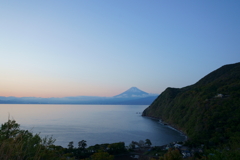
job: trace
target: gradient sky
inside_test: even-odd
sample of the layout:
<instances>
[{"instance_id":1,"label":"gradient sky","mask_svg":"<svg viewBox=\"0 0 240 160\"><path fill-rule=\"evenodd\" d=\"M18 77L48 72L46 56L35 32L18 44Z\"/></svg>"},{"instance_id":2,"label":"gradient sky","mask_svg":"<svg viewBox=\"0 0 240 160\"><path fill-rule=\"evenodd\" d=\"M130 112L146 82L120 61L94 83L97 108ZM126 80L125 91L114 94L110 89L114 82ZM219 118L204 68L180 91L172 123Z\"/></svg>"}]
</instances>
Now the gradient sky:
<instances>
[{"instance_id":1,"label":"gradient sky","mask_svg":"<svg viewBox=\"0 0 240 160\"><path fill-rule=\"evenodd\" d=\"M25 0L21 1L17 0L8 1L0 0L0 96L33 97L53 97L76 96L114 96L134 86L149 93L160 93L168 87L183 87L194 83L207 74L225 64L240 62L240 1L236 0L193 0L173 0L169 1L163 0L83 0L79 1L75 0L43 0L39 1Z\"/></svg>"}]
</instances>

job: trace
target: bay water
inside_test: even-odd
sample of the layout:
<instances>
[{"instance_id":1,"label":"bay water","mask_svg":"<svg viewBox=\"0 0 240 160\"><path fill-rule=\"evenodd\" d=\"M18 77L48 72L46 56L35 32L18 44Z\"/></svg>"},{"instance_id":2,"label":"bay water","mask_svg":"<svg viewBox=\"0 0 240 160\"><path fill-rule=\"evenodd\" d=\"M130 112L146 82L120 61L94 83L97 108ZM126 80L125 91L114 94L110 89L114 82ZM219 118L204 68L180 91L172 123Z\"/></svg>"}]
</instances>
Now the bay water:
<instances>
[{"instance_id":1,"label":"bay water","mask_svg":"<svg viewBox=\"0 0 240 160\"><path fill-rule=\"evenodd\" d=\"M152 142L153 146L159 146L167 144L174 141L184 141L185 136L165 125L163 125L156 120L151 119L141 116L141 112L149 106L143 105L53 105L43 104L39 105L33 104L0 104L0 124L7 122L8 118L16 120L16 122L20 124L20 128L29 130L34 133L40 133L40 136L51 136L56 140L55 145L60 145L66 148L70 141L74 141L74 146L77 147L78 142L86 139L88 147L97 144L121 142L125 142L126 147L133 141L137 141L148 139Z\"/></svg>"}]
</instances>

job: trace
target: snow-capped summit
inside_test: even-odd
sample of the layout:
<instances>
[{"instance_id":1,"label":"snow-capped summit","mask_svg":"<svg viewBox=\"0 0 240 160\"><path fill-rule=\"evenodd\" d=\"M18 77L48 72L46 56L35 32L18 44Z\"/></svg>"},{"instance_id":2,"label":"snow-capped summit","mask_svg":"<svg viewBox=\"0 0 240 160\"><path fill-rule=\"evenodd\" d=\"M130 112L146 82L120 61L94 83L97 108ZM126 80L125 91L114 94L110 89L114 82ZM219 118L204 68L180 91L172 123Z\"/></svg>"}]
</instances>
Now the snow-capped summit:
<instances>
[{"instance_id":1,"label":"snow-capped summit","mask_svg":"<svg viewBox=\"0 0 240 160\"><path fill-rule=\"evenodd\" d=\"M143 91L142 91L136 87L132 87L126 91L124 92L139 92L137 93L141 92L142 94L142 92L147 93Z\"/></svg>"},{"instance_id":2,"label":"snow-capped summit","mask_svg":"<svg viewBox=\"0 0 240 160\"><path fill-rule=\"evenodd\" d=\"M145 92L141 90L136 87L131 87L131 88L124 92L118 95L114 96L116 98L129 98L138 97L140 98L149 96L149 93Z\"/></svg>"}]
</instances>

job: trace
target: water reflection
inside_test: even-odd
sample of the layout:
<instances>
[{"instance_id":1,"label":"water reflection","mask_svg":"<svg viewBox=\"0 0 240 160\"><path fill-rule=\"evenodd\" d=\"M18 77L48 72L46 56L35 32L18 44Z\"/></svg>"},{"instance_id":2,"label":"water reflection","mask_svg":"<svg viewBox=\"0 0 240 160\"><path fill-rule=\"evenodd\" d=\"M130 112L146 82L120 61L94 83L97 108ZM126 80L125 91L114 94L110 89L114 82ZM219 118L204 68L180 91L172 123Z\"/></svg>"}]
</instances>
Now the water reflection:
<instances>
[{"instance_id":1,"label":"water reflection","mask_svg":"<svg viewBox=\"0 0 240 160\"><path fill-rule=\"evenodd\" d=\"M184 136L177 132L165 126L158 123L157 121L143 117L139 114L135 114L138 112L142 112L147 106L139 105L70 105L19 105L13 104L5 105L0 105L0 122L3 123L7 121L9 113L18 123L20 123L23 129L31 129L35 133L41 132L41 136L50 135L57 139L56 144L66 147L69 141L74 141L76 146L78 141L85 139L88 145L91 145L105 143L112 143L122 141L128 144L132 141L136 141L150 139L154 145L162 145L174 141L179 141L184 140Z\"/></svg>"}]
</instances>

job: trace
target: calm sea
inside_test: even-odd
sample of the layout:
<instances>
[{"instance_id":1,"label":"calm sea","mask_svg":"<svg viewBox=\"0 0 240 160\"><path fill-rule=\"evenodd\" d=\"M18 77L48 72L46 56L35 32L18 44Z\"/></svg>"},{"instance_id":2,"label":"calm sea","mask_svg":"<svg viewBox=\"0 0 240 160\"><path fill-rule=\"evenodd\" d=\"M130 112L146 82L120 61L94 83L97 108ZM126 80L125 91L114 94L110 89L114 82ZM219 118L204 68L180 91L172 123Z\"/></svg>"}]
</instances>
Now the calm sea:
<instances>
[{"instance_id":1,"label":"calm sea","mask_svg":"<svg viewBox=\"0 0 240 160\"><path fill-rule=\"evenodd\" d=\"M163 145L175 141L182 141L185 139L184 135L168 127L161 124L154 120L141 116L142 111L149 106L143 105L43 105L21 104L0 104L0 124L7 122L9 115L11 119L15 119L22 129L26 129L30 130L34 133L40 133L41 136L53 136L56 140L55 145L60 145L66 148L70 141L73 141L75 146L77 147L78 142L82 140L86 140L88 146L105 143L125 142L125 145L129 145L132 141L136 141L150 139L153 145Z\"/></svg>"}]
</instances>

